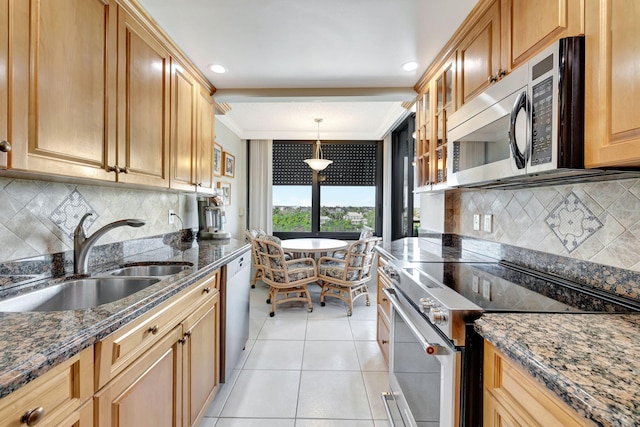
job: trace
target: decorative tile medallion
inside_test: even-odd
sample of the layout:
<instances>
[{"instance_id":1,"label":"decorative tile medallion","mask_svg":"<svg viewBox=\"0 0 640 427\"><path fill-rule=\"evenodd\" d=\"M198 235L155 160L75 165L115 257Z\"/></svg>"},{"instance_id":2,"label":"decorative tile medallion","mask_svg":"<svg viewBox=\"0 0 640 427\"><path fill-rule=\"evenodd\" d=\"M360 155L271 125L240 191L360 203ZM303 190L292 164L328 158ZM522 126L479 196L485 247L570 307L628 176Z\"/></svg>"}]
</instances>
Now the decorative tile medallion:
<instances>
[{"instance_id":1,"label":"decorative tile medallion","mask_svg":"<svg viewBox=\"0 0 640 427\"><path fill-rule=\"evenodd\" d=\"M547 224L569 252L573 251L598 230L603 227L602 223L576 195L572 192L562 200L550 213L545 220Z\"/></svg>"},{"instance_id":2,"label":"decorative tile medallion","mask_svg":"<svg viewBox=\"0 0 640 427\"><path fill-rule=\"evenodd\" d=\"M98 215L88 202L76 188L65 199L52 213L48 218L60 228L63 232L71 237L82 216L88 212L93 214L85 220L84 226L85 230L89 229L92 224L97 220Z\"/></svg>"}]
</instances>

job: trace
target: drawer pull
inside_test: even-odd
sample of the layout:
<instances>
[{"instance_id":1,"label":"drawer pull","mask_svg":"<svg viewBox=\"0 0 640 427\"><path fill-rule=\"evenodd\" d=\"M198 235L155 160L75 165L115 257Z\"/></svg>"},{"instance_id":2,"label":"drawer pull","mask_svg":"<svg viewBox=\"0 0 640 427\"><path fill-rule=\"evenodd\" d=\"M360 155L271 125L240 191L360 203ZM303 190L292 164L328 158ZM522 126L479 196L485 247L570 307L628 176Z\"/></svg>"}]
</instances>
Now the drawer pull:
<instances>
[{"instance_id":1,"label":"drawer pull","mask_svg":"<svg viewBox=\"0 0 640 427\"><path fill-rule=\"evenodd\" d=\"M11 146L11 145L8 141L4 140L0 140L0 152L10 152L12 147Z\"/></svg>"},{"instance_id":2,"label":"drawer pull","mask_svg":"<svg viewBox=\"0 0 640 427\"><path fill-rule=\"evenodd\" d=\"M205 293L209 293L211 290L211 288L209 287L205 287L204 289L203 287L203 292Z\"/></svg>"},{"instance_id":3,"label":"drawer pull","mask_svg":"<svg viewBox=\"0 0 640 427\"><path fill-rule=\"evenodd\" d=\"M154 325L154 326L148 328L148 332L149 332L154 335L157 334L158 330L159 330L158 325Z\"/></svg>"},{"instance_id":4,"label":"drawer pull","mask_svg":"<svg viewBox=\"0 0 640 427\"><path fill-rule=\"evenodd\" d=\"M21 423L25 423L29 426L34 426L44 418L45 412L44 407L38 407L38 408L28 411L23 415L21 419Z\"/></svg>"},{"instance_id":5,"label":"drawer pull","mask_svg":"<svg viewBox=\"0 0 640 427\"><path fill-rule=\"evenodd\" d=\"M384 344L388 344L389 341L387 340L383 340L385 339L381 340L381 343Z\"/></svg>"}]
</instances>

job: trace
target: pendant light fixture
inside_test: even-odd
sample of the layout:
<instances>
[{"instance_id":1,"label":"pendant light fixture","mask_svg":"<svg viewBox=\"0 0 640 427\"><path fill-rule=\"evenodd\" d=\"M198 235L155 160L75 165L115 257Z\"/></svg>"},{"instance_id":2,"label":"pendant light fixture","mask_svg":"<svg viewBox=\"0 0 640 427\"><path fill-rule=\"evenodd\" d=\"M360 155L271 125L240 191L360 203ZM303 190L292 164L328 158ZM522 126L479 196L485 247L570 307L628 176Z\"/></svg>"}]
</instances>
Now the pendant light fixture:
<instances>
[{"instance_id":1,"label":"pendant light fixture","mask_svg":"<svg viewBox=\"0 0 640 427\"><path fill-rule=\"evenodd\" d=\"M319 131L320 123L324 120L321 118L316 118L315 121L318 125L317 141L316 142L315 154L313 158L304 160L304 162L308 164L313 170L318 171L324 170L327 166L334 162L330 160L323 159L323 155L321 147L321 142L319 136Z\"/></svg>"}]
</instances>

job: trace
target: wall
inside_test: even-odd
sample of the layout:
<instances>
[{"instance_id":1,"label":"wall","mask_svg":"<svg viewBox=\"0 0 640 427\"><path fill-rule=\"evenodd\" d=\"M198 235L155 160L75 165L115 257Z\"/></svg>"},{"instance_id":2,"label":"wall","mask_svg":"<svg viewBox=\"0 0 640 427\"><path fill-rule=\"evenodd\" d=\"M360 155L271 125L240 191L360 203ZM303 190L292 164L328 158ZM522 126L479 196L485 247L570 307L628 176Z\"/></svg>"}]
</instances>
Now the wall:
<instances>
[{"instance_id":1,"label":"wall","mask_svg":"<svg viewBox=\"0 0 640 427\"><path fill-rule=\"evenodd\" d=\"M224 176L216 178L216 182L223 181L231 183L231 204L226 207L227 229L233 237L240 239L244 239L244 231L246 230L247 190L247 149L246 142L237 137L233 132L216 118L215 126L216 142L222 146L224 151L229 152L235 156L236 162L236 166L235 173L233 178Z\"/></svg>"},{"instance_id":2,"label":"wall","mask_svg":"<svg viewBox=\"0 0 640 427\"><path fill-rule=\"evenodd\" d=\"M92 212L93 216L89 217L85 223L85 229L88 235L112 221L127 218L137 218L145 220L147 224L141 228L121 227L110 231L98 241L98 245L170 232L174 232L180 229L179 220L170 226L168 219L168 210L173 209L178 213L188 200L177 193L150 190L128 189L120 186L79 185L65 183L17 179L0 177L0 262L47 254L73 250L73 232L81 217L86 212Z\"/></svg>"},{"instance_id":3,"label":"wall","mask_svg":"<svg viewBox=\"0 0 640 427\"><path fill-rule=\"evenodd\" d=\"M487 240L627 269L640 271L640 180L631 179L514 190L456 190L447 192L445 199L445 232L475 237ZM489 232L473 230L473 214L493 214L493 230ZM428 209L423 205L421 212L424 219ZM430 229L428 223L423 228Z\"/></svg>"}]
</instances>

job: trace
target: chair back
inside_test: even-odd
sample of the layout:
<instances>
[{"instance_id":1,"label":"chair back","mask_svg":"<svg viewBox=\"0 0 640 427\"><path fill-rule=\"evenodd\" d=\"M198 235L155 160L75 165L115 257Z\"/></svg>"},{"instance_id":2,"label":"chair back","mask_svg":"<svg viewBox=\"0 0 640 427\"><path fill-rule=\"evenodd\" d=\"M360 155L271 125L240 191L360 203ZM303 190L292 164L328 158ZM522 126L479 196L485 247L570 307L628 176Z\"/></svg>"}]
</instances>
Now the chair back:
<instances>
[{"instance_id":1,"label":"chair back","mask_svg":"<svg viewBox=\"0 0 640 427\"><path fill-rule=\"evenodd\" d=\"M257 249L256 239L264 237L266 234L265 232L259 229L250 229L245 231L245 236L247 241L251 243L253 264L256 268L261 266L260 258L258 254Z\"/></svg>"},{"instance_id":2,"label":"chair back","mask_svg":"<svg viewBox=\"0 0 640 427\"><path fill-rule=\"evenodd\" d=\"M279 283L284 283L287 279L287 266L284 252L281 246L281 240L275 236L267 235L255 240L257 251L257 255L264 270L264 275L263 280Z\"/></svg>"},{"instance_id":3,"label":"chair back","mask_svg":"<svg viewBox=\"0 0 640 427\"><path fill-rule=\"evenodd\" d=\"M369 237L371 238L361 239L351 244L347 250L347 253L344 260L345 264L345 279L349 281L360 281L366 279L370 276L373 267L374 249L377 244L382 240L380 237Z\"/></svg>"}]
</instances>

